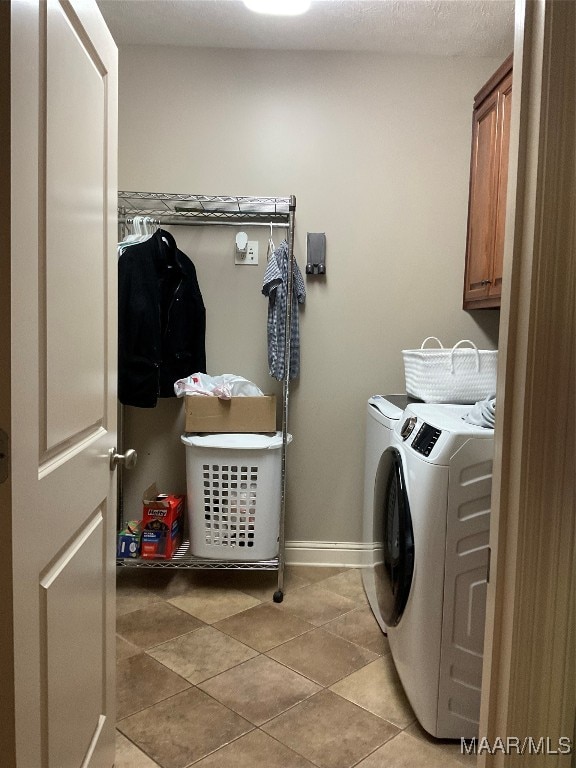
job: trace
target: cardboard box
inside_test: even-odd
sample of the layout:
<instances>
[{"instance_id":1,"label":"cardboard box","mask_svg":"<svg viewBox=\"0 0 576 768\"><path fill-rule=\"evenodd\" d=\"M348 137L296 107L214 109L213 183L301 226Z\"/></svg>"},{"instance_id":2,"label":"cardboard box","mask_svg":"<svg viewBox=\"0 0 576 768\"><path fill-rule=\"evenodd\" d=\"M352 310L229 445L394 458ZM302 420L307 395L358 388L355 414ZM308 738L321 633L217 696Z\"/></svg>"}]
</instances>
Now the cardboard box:
<instances>
[{"instance_id":1,"label":"cardboard box","mask_svg":"<svg viewBox=\"0 0 576 768\"><path fill-rule=\"evenodd\" d=\"M253 397L233 397L228 400L222 400L217 397L197 395L186 395L185 400L185 431L200 433L233 433L276 432L276 395L268 395Z\"/></svg>"},{"instance_id":2,"label":"cardboard box","mask_svg":"<svg viewBox=\"0 0 576 768\"><path fill-rule=\"evenodd\" d=\"M158 494L156 485L154 484L145 491L143 498L143 510L141 548L141 559L170 559L182 541L185 501L185 495L163 494Z\"/></svg>"},{"instance_id":3,"label":"cardboard box","mask_svg":"<svg viewBox=\"0 0 576 768\"><path fill-rule=\"evenodd\" d=\"M117 558L136 558L140 556L141 532L142 528L141 521L127 521L123 529L118 533L117 550Z\"/></svg>"}]
</instances>

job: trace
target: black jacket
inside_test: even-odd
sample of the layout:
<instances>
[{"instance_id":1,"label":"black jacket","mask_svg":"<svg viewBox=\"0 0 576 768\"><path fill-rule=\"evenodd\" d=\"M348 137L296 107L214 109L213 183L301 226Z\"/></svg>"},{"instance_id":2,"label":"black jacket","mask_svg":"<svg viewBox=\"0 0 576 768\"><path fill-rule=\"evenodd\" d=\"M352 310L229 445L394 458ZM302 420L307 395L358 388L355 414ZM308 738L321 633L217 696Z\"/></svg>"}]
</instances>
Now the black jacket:
<instances>
[{"instance_id":1,"label":"black jacket","mask_svg":"<svg viewBox=\"0 0 576 768\"><path fill-rule=\"evenodd\" d=\"M178 249L172 234L159 229L150 239L126 248L119 258L118 269L119 327L118 350L118 397L123 404L141 407L155 407L158 397L174 397L174 381L196 372L206 372L205 337L205 309L194 266L190 259Z\"/></svg>"}]
</instances>

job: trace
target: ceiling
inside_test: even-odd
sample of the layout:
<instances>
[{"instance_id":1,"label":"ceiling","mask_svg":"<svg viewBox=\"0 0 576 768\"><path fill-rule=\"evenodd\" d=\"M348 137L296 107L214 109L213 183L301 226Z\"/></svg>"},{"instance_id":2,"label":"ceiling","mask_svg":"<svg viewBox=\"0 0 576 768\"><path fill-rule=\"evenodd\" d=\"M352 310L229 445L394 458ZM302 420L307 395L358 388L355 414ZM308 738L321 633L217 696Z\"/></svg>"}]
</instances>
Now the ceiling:
<instances>
[{"instance_id":1,"label":"ceiling","mask_svg":"<svg viewBox=\"0 0 576 768\"><path fill-rule=\"evenodd\" d=\"M309 13L296 17L278 17L256 14L246 9L241 0L97 0L117 45L169 45L211 48L382 52L395 55L486 56L505 58L513 49L514 0L313 0Z\"/></svg>"}]
</instances>

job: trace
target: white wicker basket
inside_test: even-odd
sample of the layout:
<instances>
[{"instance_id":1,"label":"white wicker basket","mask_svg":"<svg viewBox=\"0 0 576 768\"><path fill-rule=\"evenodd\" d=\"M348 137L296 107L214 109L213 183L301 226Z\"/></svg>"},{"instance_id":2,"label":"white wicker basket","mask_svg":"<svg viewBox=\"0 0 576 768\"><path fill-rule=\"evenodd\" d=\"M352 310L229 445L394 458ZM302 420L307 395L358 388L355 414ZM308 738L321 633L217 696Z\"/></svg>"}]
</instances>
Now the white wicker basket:
<instances>
[{"instance_id":1,"label":"white wicker basket","mask_svg":"<svg viewBox=\"0 0 576 768\"><path fill-rule=\"evenodd\" d=\"M479 350L474 343L468 340L461 340L450 349L445 349L437 337L428 337L422 342L421 349L402 350L405 372L406 390L407 394L429 403L442 403L471 404L488 397L494 397L496 393L497 350ZM429 339L439 343L439 348L424 348ZM468 344L471 348L459 348L463 344Z\"/></svg>"}]
</instances>

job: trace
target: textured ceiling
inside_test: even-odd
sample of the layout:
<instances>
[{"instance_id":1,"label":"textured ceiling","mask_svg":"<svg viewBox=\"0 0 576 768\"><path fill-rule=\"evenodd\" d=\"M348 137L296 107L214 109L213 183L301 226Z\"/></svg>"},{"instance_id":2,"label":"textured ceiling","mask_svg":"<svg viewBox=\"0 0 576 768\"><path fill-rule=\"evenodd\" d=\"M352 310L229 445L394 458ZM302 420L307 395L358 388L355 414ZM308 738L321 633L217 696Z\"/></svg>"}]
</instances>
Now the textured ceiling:
<instances>
[{"instance_id":1,"label":"textured ceiling","mask_svg":"<svg viewBox=\"0 0 576 768\"><path fill-rule=\"evenodd\" d=\"M513 50L514 0L313 0L310 12L298 17L277 17L255 14L246 9L241 0L98 0L98 4L118 45L172 45L211 48L366 51L378 51L393 54L411 54L453 56L491 56L504 58Z\"/></svg>"}]
</instances>

